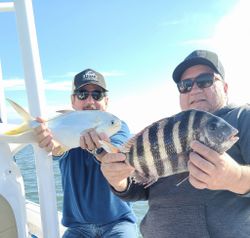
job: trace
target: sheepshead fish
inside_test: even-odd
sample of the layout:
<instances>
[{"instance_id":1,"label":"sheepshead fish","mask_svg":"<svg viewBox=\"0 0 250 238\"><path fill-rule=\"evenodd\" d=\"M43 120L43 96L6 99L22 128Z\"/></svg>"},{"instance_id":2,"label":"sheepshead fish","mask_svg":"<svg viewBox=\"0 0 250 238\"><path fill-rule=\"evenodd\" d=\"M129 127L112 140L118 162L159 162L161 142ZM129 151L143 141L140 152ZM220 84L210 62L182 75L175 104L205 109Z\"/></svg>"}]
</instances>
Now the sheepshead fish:
<instances>
[{"instance_id":1,"label":"sheepshead fish","mask_svg":"<svg viewBox=\"0 0 250 238\"><path fill-rule=\"evenodd\" d=\"M72 148L79 147L79 142L81 134L85 129L95 128L98 133L105 132L109 137L116 133L121 127L121 121L116 117L110 113L97 110L85 110L81 111L67 111L53 118L46 121L48 127L51 131L54 139L62 145L64 152ZM0 140L9 143L32 143L36 142L36 138L33 129L41 124L34 119L34 118L19 105L11 100L7 99L14 109L23 117L24 121L21 125L17 127L7 131L0 134Z\"/></svg>"},{"instance_id":2,"label":"sheepshead fish","mask_svg":"<svg viewBox=\"0 0 250 238\"><path fill-rule=\"evenodd\" d=\"M135 168L133 176L132 176L137 183L143 184L147 187L154 183L160 178L188 171L187 164L189 158L189 154L191 150L190 144L192 140L197 140L221 154L230 148L239 138L235 136L239 131L233 127L223 119L207 112L196 110L186 110L171 117L165 118L154 123L144 129L133 137L118 150L126 154L126 160L125 162ZM110 152L115 152L115 148L106 142L100 141L103 147Z\"/></svg>"}]
</instances>

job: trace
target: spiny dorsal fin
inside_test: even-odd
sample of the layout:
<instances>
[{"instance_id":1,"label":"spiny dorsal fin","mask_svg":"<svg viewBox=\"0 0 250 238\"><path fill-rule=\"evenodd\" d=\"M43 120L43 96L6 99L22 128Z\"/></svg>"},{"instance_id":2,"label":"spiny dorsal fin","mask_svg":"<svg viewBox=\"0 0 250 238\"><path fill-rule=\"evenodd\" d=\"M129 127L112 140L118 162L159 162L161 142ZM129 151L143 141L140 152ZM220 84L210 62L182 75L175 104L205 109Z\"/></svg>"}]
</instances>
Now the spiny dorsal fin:
<instances>
[{"instance_id":1,"label":"spiny dorsal fin","mask_svg":"<svg viewBox=\"0 0 250 238\"><path fill-rule=\"evenodd\" d=\"M119 148L116 147L109 143L105 141L99 140L101 141L99 141L102 146L107 152L112 153L119 153L117 152L128 153L130 150L131 146L135 144L138 137L150 128L153 124L158 123L162 120L163 119L159 120L146 127L132 137Z\"/></svg>"},{"instance_id":2,"label":"spiny dorsal fin","mask_svg":"<svg viewBox=\"0 0 250 238\"><path fill-rule=\"evenodd\" d=\"M121 150L121 152L125 153L129 152L132 145L135 144L136 139L137 141L138 134L137 134L131 138L126 142L123 144L120 150Z\"/></svg>"},{"instance_id":3,"label":"spiny dorsal fin","mask_svg":"<svg viewBox=\"0 0 250 238\"><path fill-rule=\"evenodd\" d=\"M124 153L126 153L130 151L131 146L135 144L138 137L146 131L150 126L147 127L143 129L138 133L136 134L132 137L125 143L122 145L120 150Z\"/></svg>"},{"instance_id":4,"label":"spiny dorsal fin","mask_svg":"<svg viewBox=\"0 0 250 238\"><path fill-rule=\"evenodd\" d=\"M132 137L125 143L122 145L121 150L124 153L130 152L129 151L131 147L131 146L135 144L138 137L144 133L148 133L147 132L153 125L158 124L163 120L166 120L166 118L164 118L159 120L155 122L154 122L143 129L138 133L136 134Z\"/></svg>"}]
</instances>

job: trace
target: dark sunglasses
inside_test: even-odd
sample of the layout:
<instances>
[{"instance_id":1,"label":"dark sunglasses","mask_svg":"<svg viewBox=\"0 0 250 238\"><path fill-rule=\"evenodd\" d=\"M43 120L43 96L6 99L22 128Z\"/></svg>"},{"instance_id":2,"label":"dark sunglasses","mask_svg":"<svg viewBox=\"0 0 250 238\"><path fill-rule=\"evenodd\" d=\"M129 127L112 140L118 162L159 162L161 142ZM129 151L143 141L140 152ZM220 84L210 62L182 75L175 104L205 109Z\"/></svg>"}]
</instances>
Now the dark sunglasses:
<instances>
[{"instance_id":1,"label":"dark sunglasses","mask_svg":"<svg viewBox=\"0 0 250 238\"><path fill-rule=\"evenodd\" d=\"M194 78L193 78L182 80L181 81L177 83L177 85L179 92L183 94L187 93L191 91L195 83L196 83L197 86L202 89L204 88L208 88L208 87L212 86L216 79L220 80L213 75L215 74L207 73L203 73L205 74L201 74Z\"/></svg>"},{"instance_id":2,"label":"dark sunglasses","mask_svg":"<svg viewBox=\"0 0 250 238\"><path fill-rule=\"evenodd\" d=\"M74 95L76 95L79 100L86 100L89 96L90 94L92 98L96 101L100 101L106 96L106 92L95 90L97 91L89 91L84 90L80 91L76 91L75 90Z\"/></svg>"}]
</instances>

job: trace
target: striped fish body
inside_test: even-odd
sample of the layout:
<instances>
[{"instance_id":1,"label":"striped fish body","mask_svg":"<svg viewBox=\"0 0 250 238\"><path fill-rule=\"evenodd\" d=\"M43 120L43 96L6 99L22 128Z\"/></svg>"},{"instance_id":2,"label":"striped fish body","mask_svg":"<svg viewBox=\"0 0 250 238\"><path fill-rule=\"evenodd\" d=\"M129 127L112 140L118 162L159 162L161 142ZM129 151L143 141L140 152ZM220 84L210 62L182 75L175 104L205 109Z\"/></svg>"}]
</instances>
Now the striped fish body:
<instances>
[{"instance_id":1,"label":"striped fish body","mask_svg":"<svg viewBox=\"0 0 250 238\"><path fill-rule=\"evenodd\" d=\"M137 134L125 144L121 149L127 156L126 162L135 168L135 171L133 175L135 182L143 184L147 187L155 182L160 178L188 171L187 164L189 158L190 146L191 141L197 140L208 146L221 154L232 146L238 139L235 135L239 132L238 131L221 118L207 112L195 110L188 110L167 118L158 121L147 127Z\"/></svg>"}]
</instances>

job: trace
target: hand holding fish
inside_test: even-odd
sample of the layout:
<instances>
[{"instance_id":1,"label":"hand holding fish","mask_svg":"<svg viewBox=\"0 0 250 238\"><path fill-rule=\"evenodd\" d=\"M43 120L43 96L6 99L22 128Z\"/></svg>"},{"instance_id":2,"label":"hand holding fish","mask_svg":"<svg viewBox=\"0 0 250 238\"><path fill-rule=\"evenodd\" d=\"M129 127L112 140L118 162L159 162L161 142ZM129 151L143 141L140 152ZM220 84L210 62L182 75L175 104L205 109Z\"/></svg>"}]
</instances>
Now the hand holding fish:
<instances>
[{"instance_id":1,"label":"hand holding fish","mask_svg":"<svg viewBox=\"0 0 250 238\"><path fill-rule=\"evenodd\" d=\"M82 149L88 150L90 152L94 152L96 149L101 148L101 144L99 142L100 140L110 142L110 140L107 134L103 133L99 133L93 128L91 128L86 130L81 133L80 141L80 145ZM102 156L95 157L99 160L101 160ZM102 154L103 156L103 153Z\"/></svg>"},{"instance_id":2,"label":"hand holding fish","mask_svg":"<svg viewBox=\"0 0 250 238\"><path fill-rule=\"evenodd\" d=\"M39 146L39 147L43 148L48 152L52 152L53 155L57 155L61 154L61 147L59 143L54 140L50 129L49 129L45 123L45 120L40 117L37 117L36 120L41 123L39 127L34 128L34 133L35 131L37 139Z\"/></svg>"},{"instance_id":3,"label":"hand holding fish","mask_svg":"<svg viewBox=\"0 0 250 238\"><path fill-rule=\"evenodd\" d=\"M190 159L188 163L189 173L190 171L189 179L190 183L197 189L203 189L207 188L213 190L229 190L236 193L243 194L250 190L250 185L244 179L244 167L239 164L234 160L226 153L220 154L201 143L197 141L193 141L191 144L191 148L196 152L190 152Z\"/></svg>"},{"instance_id":4,"label":"hand holding fish","mask_svg":"<svg viewBox=\"0 0 250 238\"><path fill-rule=\"evenodd\" d=\"M101 147L99 140L103 140L108 142L110 141L108 136L104 133L97 133L95 129L91 128L92 129L88 129L81 133L80 141L80 145L82 149L90 150L91 151Z\"/></svg>"},{"instance_id":5,"label":"hand holding fish","mask_svg":"<svg viewBox=\"0 0 250 238\"><path fill-rule=\"evenodd\" d=\"M121 192L127 189L127 178L133 173L135 169L131 166L126 163L125 162L126 158L124 154L120 153L108 153L103 157L101 165L101 170L103 174L114 189Z\"/></svg>"}]
</instances>

